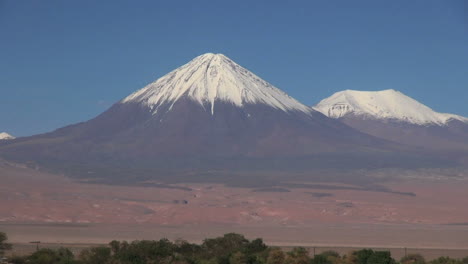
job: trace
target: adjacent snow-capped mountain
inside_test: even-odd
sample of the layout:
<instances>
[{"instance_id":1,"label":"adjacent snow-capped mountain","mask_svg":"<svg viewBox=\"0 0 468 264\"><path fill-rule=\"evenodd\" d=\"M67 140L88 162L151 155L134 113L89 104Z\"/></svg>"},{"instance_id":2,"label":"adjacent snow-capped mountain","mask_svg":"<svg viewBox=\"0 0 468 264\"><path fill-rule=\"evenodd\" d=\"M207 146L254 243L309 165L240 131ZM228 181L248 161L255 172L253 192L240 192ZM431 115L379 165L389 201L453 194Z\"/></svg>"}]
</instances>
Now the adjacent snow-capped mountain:
<instances>
[{"instance_id":1,"label":"adjacent snow-capped mountain","mask_svg":"<svg viewBox=\"0 0 468 264\"><path fill-rule=\"evenodd\" d=\"M457 120L468 123L468 118L452 114L439 113L398 91L391 89L379 91L363 91L347 90L338 92L327 98L322 100L313 108L332 118L341 118L347 115L361 116L363 118L373 118L383 120L387 119L395 121L400 121L420 125L444 125L453 120Z\"/></svg>"},{"instance_id":2,"label":"adjacent snow-capped mountain","mask_svg":"<svg viewBox=\"0 0 468 264\"><path fill-rule=\"evenodd\" d=\"M1 132L3 133L0 133L0 140L9 140L14 139L16 138L11 135L5 132Z\"/></svg>"},{"instance_id":3,"label":"adjacent snow-capped mountain","mask_svg":"<svg viewBox=\"0 0 468 264\"><path fill-rule=\"evenodd\" d=\"M145 87L122 100L123 103L132 102L140 102L150 107L156 113L160 106L168 103L172 105L184 96L189 99L197 102L202 106L209 103L211 113L214 114L217 101L228 103L241 107L247 104L263 104L284 111L300 111L306 113L310 113L310 108L300 103L296 100L244 68L234 62L222 54L208 53L197 57L188 63L173 71Z\"/></svg>"},{"instance_id":4,"label":"adjacent snow-capped mountain","mask_svg":"<svg viewBox=\"0 0 468 264\"><path fill-rule=\"evenodd\" d=\"M330 97L323 100L313 108L329 117L337 119L346 124L362 132L384 139L404 144L409 145L432 149L457 150L468 150L468 118L452 114L439 113L400 92L394 90L372 91L361 91L345 90L334 94Z\"/></svg>"},{"instance_id":5,"label":"adjacent snow-capped mountain","mask_svg":"<svg viewBox=\"0 0 468 264\"><path fill-rule=\"evenodd\" d=\"M35 161L64 170L63 166L70 166L76 174L99 177L118 177L123 174L138 178L168 176L175 170L182 171L189 176L194 170L213 171L243 171L302 170L314 168L377 166L383 163L387 166L404 163L413 164L410 157L401 154L402 147L360 132L336 120L329 118L297 101L223 55L210 53L197 57L185 65L171 72L113 105L110 109L91 120L59 129L53 132L16 140L10 144L0 144L0 157L21 161Z\"/></svg>"}]
</instances>

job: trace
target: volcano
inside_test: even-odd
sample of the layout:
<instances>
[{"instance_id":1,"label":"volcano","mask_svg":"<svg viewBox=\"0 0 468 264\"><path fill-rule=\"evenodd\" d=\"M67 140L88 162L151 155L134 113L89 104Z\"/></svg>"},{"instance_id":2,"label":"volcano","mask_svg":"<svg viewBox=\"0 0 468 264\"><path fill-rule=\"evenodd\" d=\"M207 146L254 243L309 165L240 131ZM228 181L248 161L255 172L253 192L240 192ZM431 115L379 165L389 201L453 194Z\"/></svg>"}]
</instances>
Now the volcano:
<instances>
[{"instance_id":1,"label":"volcano","mask_svg":"<svg viewBox=\"0 0 468 264\"><path fill-rule=\"evenodd\" d=\"M170 175L189 174L203 175L215 171L233 172L238 171L306 171L319 168L349 168L399 166L417 166L433 162L413 153L409 155L405 147L361 132L306 106L223 55L209 53L200 56L118 102L94 119L62 128L45 134L11 140L0 144L0 158L29 163L81 177L146 179Z\"/></svg>"},{"instance_id":2,"label":"volcano","mask_svg":"<svg viewBox=\"0 0 468 264\"><path fill-rule=\"evenodd\" d=\"M379 91L363 91L347 90L336 93L320 102L313 108L329 117L334 118L362 132L378 137L403 144L434 150L468 151L468 118L453 114L436 112L427 106L396 90L391 89Z\"/></svg>"}]
</instances>

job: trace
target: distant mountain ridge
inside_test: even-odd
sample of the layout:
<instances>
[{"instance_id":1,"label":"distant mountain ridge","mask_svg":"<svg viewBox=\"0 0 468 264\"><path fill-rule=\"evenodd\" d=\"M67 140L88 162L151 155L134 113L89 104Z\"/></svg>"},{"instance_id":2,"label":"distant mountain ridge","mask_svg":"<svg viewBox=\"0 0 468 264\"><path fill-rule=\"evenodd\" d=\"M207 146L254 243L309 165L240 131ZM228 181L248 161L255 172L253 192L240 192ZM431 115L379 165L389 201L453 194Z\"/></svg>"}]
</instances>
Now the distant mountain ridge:
<instances>
[{"instance_id":1,"label":"distant mountain ridge","mask_svg":"<svg viewBox=\"0 0 468 264\"><path fill-rule=\"evenodd\" d=\"M320 102L312 108L321 112L327 116L333 118L341 118L350 115L360 116L363 118L371 118L383 120L385 119L404 122L419 125L444 125L453 120L457 120L463 122L468 123L468 118L457 115L444 113L438 113L426 106L396 90L391 89L379 91L365 91L347 90L338 92Z\"/></svg>"},{"instance_id":2,"label":"distant mountain ridge","mask_svg":"<svg viewBox=\"0 0 468 264\"><path fill-rule=\"evenodd\" d=\"M338 120L360 131L371 135L398 143L432 149L468 150L468 118L453 114L439 113L400 92L393 90L371 91L362 91L346 90L336 93L321 101L312 108L327 116Z\"/></svg>"},{"instance_id":3,"label":"distant mountain ridge","mask_svg":"<svg viewBox=\"0 0 468 264\"><path fill-rule=\"evenodd\" d=\"M8 140L15 139L15 137L5 132L1 132L0 135L0 140Z\"/></svg>"}]
</instances>

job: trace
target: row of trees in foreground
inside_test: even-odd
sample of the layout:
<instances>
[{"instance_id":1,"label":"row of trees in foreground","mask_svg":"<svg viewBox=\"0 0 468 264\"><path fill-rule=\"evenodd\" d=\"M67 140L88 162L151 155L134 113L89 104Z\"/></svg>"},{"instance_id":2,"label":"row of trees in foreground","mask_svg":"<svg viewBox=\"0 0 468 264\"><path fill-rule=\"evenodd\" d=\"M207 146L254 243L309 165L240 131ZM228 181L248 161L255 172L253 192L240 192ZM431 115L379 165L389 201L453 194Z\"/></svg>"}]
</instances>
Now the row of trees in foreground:
<instances>
[{"instance_id":1,"label":"row of trees in foreground","mask_svg":"<svg viewBox=\"0 0 468 264\"><path fill-rule=\"evenodd\" d=\"M148 241L148 240L128 242L112 241L106 246L93 247L82 250L76 257L69 248L52 249L44 248L26 256L13 256L7 259L7 263L18 264L141 264L394 264L398 263L405 264L468 264L468 257L459 260L446 257L441 257L427 262L422 255L416 254L411 254L404 257L398 262L392 257L389 251L375 251L371 249L364 249L351 252L345 255L341 255L334 251L326 251L312 257L306 248L298 247L286 252L280 248L267 246L261 239L249 240L240 234L230 233L221 237L205 239L201 245L189 243L185 241L178 241L172 242L166 239L162 239L158 241ZM6 243L7 237L4 233L0 233L0 255L11 249L11 245Z\"/></svg>"}]
</instances>

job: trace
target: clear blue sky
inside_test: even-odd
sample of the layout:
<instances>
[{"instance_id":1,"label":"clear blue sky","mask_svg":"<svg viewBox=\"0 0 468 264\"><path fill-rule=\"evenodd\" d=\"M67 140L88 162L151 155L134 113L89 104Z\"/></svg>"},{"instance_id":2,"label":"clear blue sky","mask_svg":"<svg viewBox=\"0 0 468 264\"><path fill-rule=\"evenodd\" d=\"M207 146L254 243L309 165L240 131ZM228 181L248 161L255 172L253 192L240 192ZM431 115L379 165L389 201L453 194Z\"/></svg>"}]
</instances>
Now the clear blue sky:
<instances>
[{"instance_id":1,"label":"clear blue sky","mask_svg":"<svg viewBox=\"0 0 468 264\"><path fill-rule=\"evenodd\" d=\"M307 105L312 105L335 92L346 89L375 90L392 88L403 92L436 110L468 116L468 1L395 0L341 1L148 1L87 0L71 1L36 1L0 0L0 131L6 131L19 137L49 131L69 124L87 120L99 114L115 102L196 56L207 52L222 53Z\"/></svg>"}]
</instances>

